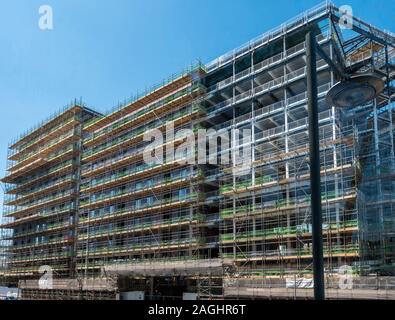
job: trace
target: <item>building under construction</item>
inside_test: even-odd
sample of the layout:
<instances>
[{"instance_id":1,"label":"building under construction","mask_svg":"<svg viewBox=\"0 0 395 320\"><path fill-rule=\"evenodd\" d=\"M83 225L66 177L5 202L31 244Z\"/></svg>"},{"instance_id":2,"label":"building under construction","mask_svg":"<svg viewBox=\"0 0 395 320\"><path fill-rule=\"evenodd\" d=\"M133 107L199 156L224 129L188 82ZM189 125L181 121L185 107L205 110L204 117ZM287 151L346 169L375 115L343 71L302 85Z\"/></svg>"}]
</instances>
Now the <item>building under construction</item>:
<instances>
[{"instance_id":1,"label":"building under construction","mask_svg":"<svg viewBox=\"0 0 395 320\"><path fill-rule=\"evenodd\" d=\"M73 277L75 272L75 233L79 201L79 192L82 145L82 126L84 122L97 115L97 113L80 106L75 102L24 134L9 145L7 175L3 180L6 186L6 196L4 200L3 222L2 226L5 230L2 235L2 241L6 243L11 241L8 252L7 268L4 272L6 277L19 280L40 273L40 267L44 265L51 266L54 272L61 277Z\"/></svg>"},{"instance_id":2,"label":"building under construction","mask_svg":"<svg viewBox=\"0 0 395 320\"><path fill-rule=\"evenodd\" d=\"M24 299L114 299L126 292L141 292L146 299L181 299L186 292L199 299L254 298L310 298L312 271L312 226L310 208L309 143L306 83L306 51L305 36L308 29L314 28L318 45L334 63L350 74L374 74L385 82L385 90L371 103L354 108L338 109L326 103L326 94L340 79L331 67L319 54L317 62L325 280L329 298L395 298L395 290L388 277L395 275L395 158L394 153L395 35L350 16L352 25L344 25L344 13L327 1L206 65L197 64L103 115L76 102L12 142L9 148L7 176L2 180L6 186L2 242L6 259L0 275L6 283L18 283ZM203 129L214 132L220 143L216 146L215 161L192 163L187 160L196 156L196 149L177 152L189 137L177 133L187 129L195 133ZM223 163L223 156L246 146L252 150L250 167L241 174L235 174L241 165L233 162ZM153 130L165 137L149 150L152 155L161 147L164 151L163 158L147 162L143 155L152 141L144 140L144 134ZM347 265L354 280L354 290L339 290L339 271ZM53 287L43 289L38 281L49 265L53 273ZM248 136L230 136L228 145L225 137L236 130L248 132Z\"/></svg>"}]
</instances>

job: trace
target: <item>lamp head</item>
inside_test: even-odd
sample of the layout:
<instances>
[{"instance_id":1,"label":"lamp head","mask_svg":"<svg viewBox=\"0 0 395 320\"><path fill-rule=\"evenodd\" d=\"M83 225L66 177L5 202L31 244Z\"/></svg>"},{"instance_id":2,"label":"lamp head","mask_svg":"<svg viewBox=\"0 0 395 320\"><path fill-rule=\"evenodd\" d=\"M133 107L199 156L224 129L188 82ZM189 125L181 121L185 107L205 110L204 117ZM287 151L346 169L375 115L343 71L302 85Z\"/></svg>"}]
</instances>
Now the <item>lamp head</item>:
<instances>
[{"instance_id":1,"label":"lamp head","mask_svg":"<svg viewBox=\"0 0 395 320\"><path fill-rule=\"evenodd\" d=\"M338 83L330 89L326 97L326 100L329 105L341 108L354 107L359 106L365 104L374 99L383 91L384 87L384 81L377 76L370 74L359 75L353 76L346 80Z\"/></svg>"}]
</instances>

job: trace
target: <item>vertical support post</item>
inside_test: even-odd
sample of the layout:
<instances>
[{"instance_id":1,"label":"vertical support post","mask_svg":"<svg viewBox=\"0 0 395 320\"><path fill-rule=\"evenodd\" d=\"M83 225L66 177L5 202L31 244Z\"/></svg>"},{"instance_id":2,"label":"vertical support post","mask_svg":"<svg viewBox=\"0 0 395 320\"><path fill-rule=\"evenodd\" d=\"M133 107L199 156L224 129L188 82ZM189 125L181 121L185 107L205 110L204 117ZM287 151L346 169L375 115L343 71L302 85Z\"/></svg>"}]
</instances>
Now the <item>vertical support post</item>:
<instances>
[{"instance_id":1,"label":"vertical support post","mask_svg":"<svg viewBox=\"0 0 395 320\"><path fill-rule=\"evenodd\" d=\"M322 222L321 193L320 178L320 161L319 140L318 107L318 97L316 65L316 39L314 30L309 30L306 36L306 57L307 69L306 67L307 83L308 111L309 117L309 133L310 155L311 210L312 220L312 234L313 256L314 288L314 296L316 300L325 300L324 274L323 253Z\"/></svg>"}]
</instances>

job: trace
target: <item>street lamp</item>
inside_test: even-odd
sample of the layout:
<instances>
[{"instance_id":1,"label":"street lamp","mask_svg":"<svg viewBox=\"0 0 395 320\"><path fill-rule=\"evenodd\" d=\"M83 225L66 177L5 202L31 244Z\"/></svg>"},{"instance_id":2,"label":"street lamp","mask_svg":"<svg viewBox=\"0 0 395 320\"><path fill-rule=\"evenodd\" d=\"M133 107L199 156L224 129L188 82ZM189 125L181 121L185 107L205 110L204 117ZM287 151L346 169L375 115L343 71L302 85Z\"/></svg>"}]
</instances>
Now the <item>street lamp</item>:
<instances>
[{"instance_id":1,"label":"street lamp","mask_svg":"<svg viewBox=\"0 0 395 320\"><path fill-rule=\"evenodd\" d=\"M352 76L346 80L340 82L331 88L327 95L326 100L328 104L336 107L341 108L354 107L362 105L374 99L383 91L384 87L384 83L382 79L372 74L363 74L359 75Z\"/></svg>"},{"instance_id":2,"label":"street lamp","mask_svg":"<svg viewBox=\"0 0 395 320\"><path fill-rule=\"evenodd\" d=\"M310 171L311 204L312 226L313 266L314 288L314 298L317 300L325 300L325 294L324 265L323 254L322 217L321 192L320 169L319 133L318 112L318 93L316 63L317 51L331 68L342 80L330 89L325 99L329 105L340 108L353 107L364 104L376 98L384 90L384 83L382 79L374 75L370 74L349 75L343 72L327 55L317 43L314 29L310 28L306 35L306 65L307 88L309 131Z\"/></svg>"},{"instance_id":3,"label":"street lamp","mask_svg":"<svg viewBox=\"0 0 395 320\"><path fill-rule=\"evenodd\" d=\"M314 298L317 300L325 300L324 275L323 250L322 227L321 187L320 174L319 128L318 117L318 88L317 83L316 60L317 44L314 30L309 30L306 35L306 64L308 110L309 134L310 166L310 179L311 201L312 229L313 263L314 291Z\"/></svg>"}]
</instances>

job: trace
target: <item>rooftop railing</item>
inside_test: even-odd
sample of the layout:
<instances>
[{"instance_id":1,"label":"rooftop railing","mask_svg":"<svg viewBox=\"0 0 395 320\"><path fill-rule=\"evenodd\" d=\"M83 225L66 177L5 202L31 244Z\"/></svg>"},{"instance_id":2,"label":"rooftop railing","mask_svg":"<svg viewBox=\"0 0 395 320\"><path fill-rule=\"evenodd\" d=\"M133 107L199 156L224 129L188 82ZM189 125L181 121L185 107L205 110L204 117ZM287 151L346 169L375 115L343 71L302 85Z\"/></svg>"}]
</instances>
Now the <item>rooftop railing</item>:
<instances>
[{"instance_id":1,"label":"rooftop railing","mask_svg":"<svg viewBox=\"0 0 395 320\"><path fill-rule=\"evenodd\" d=\"M174 81L188 74L201 69L205 70L205 66L199 60L198 62L185 69L180 72L174 74L169 77L161 82L154 85L139 93L139 92L129 98L125 99L124 101L120 102L115 106L109 110L105 112L103 117L108 116L117 112L148 95ZM98 119L93 119L89 122L85 126L89 126L98 121Z\"/></svg>"},{"instance_id":2,"label":"rooftop railing","mask_svg":"<svg viewBox=\"0 0 395 320\"><path fill-rule=\"evenodd\" d=\"M148 114L152 114L152 116L156 116L156 112L162 107L166 106L186 96L194 93L198 90L206 90L201 84L194 84L191 86L189 86L176 92L171 95L155 101L141 108L124 118L118 120L109 126L99 130L94 136L95 137L102 135L111 131L128 123L132 123L144 117Z\"/></svg>"},{"instance_id":3,"label":"rooftop railing","mask_svg":"<svg viewBox=\"0 0 395 320\"><path fill-rule=\"evenodd\" d=\"M77 105L82 107L86 107L86 104L80 100L75 99L75 100L60 109L56 112L51 115L28 130L20 135L20 136L11 141L12 142L9 144L9 148L15 144L19 141L25 138L32 133L37 130L49 123L64 113L71 109Z\"/></svg>"},{"instance_id":4,"label":"rooftop railing","mask_svg":"<svg viewBox=\"0 0 395 320\"><path fill-rule=\"evenodd\" d=\"M243 45L223 55L206 65L207 72L211 72L226 64L234 59L243 55L253 50L278 38L282 35L298 28L322 17L331 12L336 14L339 13L339 9L329 1L326 1L300 14L277 27L268 31ZM364 22L358 18L352 17L359 27L366 31L371 33L389 42L393 45L395 44L395 39L394 34L388 31L382 31L370 24ZM345 13L341 13L343 17Z\"/></svg>"},{"instance_id":5,"label":"rooftop railing","mask_svg":"<svg viewBox=\"0 0 395 320\"><path fill-rule=\"evenodd\" d=\"M330 2L326 1L295 17L284 23L278 27L272 29L243 45L237 48L209 63L206 66L207 71L210 72L224 65L235 58L240 56L264 44L266 44L279 37L283 34L290 31L295 29L311 21L319 18L326 14L330 11L333 6Z\"/></svg>"}]
</instances>

